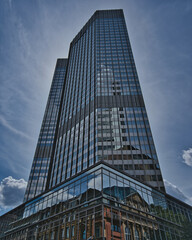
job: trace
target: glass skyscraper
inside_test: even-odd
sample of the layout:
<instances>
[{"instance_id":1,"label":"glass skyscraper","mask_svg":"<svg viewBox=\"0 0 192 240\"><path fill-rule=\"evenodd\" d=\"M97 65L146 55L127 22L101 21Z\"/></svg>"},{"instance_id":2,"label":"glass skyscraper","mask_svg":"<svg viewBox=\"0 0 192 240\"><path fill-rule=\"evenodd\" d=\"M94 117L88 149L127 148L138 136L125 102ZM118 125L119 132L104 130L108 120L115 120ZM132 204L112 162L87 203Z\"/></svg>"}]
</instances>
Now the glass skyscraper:
<instances>
[{"instance_id":1,"label":"glass skyscraper","mask_svg":"<svg viewBox=\"0 0 192 240\"><path fill-rule=\"evenodd\" d=\"M57 125L59 114L60 105L62 93L64 85L64 82L67 64L67 59L58 59L56 65L55 71L49 95L45 112L40 132L31 170L26 191L25 198L24 200L31 198L45 191L46 187L48 174L50 167L54 150L55 142L57 135Z\"/></svg>"},{"instance_id":2,"label":"glass skyscraper","mask_svg":"<svg viewBox=\"0 0 192 240\"><path fill-rule=\"evenodd\" d=\"M0 218L3 223L0 227L0 239L32 239L113 240L154 240L171 240L175 239L182 240L185 233L183 228L184 224L192 222L192 207L166 194L155 148L143 99L124 18L123 10L102 10L95 13L71 42L68 59L58 59L49 96L25 195L24 203Z\"/></svg>"},{"instance_id":3,"label":"glass skyscraper","mask_svg":"<svg viewBox=\"0 0 192 240\"><path fill-rule=\"evenodd\" d=\"M97 11L76 36L71 43L69 52L67 72L66 71L66 60L63 65L59 59L57 63L46 111L30 176L28 187L26 193L26 199L36 196L45 190L55 186L100 161L105 161L120 170L122 170L144 182L164 191L164 186L154 145L147 115L128 36L127 30L122 10L114 11ZM54 152L54 156L52 155L52 145L55 144ZM61 92L63 88L63 96L61 99ZM60 115L57 113L60 105ZM56 122L58 122L57 133L56 130ZM49 172L49 178L46 177Z\"/></svg>"}]
</instances>

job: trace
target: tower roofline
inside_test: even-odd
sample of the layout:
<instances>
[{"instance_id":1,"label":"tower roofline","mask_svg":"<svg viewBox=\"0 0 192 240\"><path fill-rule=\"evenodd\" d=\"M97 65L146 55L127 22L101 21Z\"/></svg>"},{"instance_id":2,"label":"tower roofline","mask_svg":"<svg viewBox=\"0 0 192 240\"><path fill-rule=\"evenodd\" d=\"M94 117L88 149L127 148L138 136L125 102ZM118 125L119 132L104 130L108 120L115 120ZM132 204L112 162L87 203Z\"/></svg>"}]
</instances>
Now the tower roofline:
<instances>
[{"instance_id":1,"label":"tower roofline","mask_svg":"<svg viewBox=\"0 0 192 240\"><path fill-rule=\"evenodd\" d=\"M89 20L86 23L78 33L73 39L70 45L71 45L71 46L77 42L79 38L83 35L89 25L97 18L109 18L114 16L114 14L118 17L122 17L122 16L124 17L123 9L112 9L108 10L96 10Z\"/></svg>"}]
</instances>

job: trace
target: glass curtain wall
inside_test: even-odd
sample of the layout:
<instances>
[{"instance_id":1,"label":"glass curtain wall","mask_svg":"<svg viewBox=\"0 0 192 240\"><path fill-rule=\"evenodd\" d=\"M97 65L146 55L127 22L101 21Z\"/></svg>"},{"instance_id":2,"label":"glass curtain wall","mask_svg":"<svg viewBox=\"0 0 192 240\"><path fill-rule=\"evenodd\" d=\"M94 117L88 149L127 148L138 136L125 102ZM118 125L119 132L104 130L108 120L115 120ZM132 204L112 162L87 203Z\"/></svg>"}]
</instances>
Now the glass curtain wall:
<instances>
[{"instance_id":1,"label":"glass curtain wall","mask_svg":"<svg viewBox=\"0 0 192 240\"><path fill-rule=\"evenodd\" d=\"M57 134L57 124L59 111L62 92L64 86L64 82L67 65L67 59L58 59L56 65L52 83L51 87L43 120L40 132L36 149L33 161L26 191L24 201L26 201L36 196L45 191L48 177L48 174L50 170L50 165L52 157L54 150L54 142L56 138Z\"/></svg>"},{"instance_id":2,"label":"glass curtain wall","mask_svg":"<svg viewBox=\"0 0 192 240\"><path fill-rule=\"evenodd\" d=\"M131 175L163 191L164 187L153 140L145 107L128 36L127 30L124 17L122 10L112 10L110 11L97 11L80 31L71 43L69 53L68 68L66 76L66 83L64 91L64 96L61 102L61 116L59 122L58 136L52 166L49 185L50 188L57 185L100 161L105 161L118 169L128 172Z\"/></svg>"}]
</instances>

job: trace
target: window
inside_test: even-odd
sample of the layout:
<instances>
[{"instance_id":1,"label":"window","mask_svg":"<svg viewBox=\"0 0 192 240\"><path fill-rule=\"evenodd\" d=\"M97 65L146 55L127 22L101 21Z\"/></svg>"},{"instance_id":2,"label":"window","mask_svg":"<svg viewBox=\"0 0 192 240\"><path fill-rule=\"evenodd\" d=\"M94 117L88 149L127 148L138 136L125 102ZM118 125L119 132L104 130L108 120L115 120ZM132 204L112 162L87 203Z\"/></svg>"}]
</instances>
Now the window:
<instances>
[{"instance_id":1,"label":"window","mask_svg":"<svg viewBox=\"0 0 192 240\"><path fill-rule=\"evenodd\" d=\"M69 238L69 227L67 227L66 230L66 238Z\"/></svg>"},{"instance_id":2,"label":"window","mask_svg":"<svg viewBox=\"0 0 192 240\"><path fill-rule=\"evenodd\" d=\"M111 230L117 232L121 232L120 227L118 225L114 224L112 225L111 226Z\"/></svg>"},{"instance_id":3,"label":"window","mask_svg":"<svg viewBox=\"0 0 192 240\"><path fill-rule=\"evenodd\" d=\"M82 239L85 240L86 240L86 230L83 231Z\"/></svg>"},{"instance_id":4,"label":"window","mask_svg":"<svg viewBox=\"0 0 192 240\"><path fill-rule=\"evenodd\" d=\"M72 237L76 236L75 235L75 226L72 226Z\"/></svg>"},{"instance_id":5,"label":"window","mask_svg":"<svg viewBox=\"0 0 192 240\"><path fill-rule=\"evenodd\" d=\"M131 240L131 233L129 227L127 227L129 226L125 227L125 240Z\"/></svg>"},{"instance_id":6,"label":"window","mask_svg":"<svg viewBox=\"0 0 192 240\"><path fill-rule=\"evenodd\" d=\"M100 237L100 228L97 224L95 227L95 234L96 238Z\"/></svg>"},{"instance_id":7,"label":"window","mask_svg":"<svg viewBox=\"0 0 192 240\"><path fill-rule=\"evenodd\" d=\"M144 240L148 240L149 239L149 235L147 231L144 231Z\"/></svg>"},{"instance_id":8,"label":"window","mask_svg":"<svg viewBox=\"0 0 192 240\"><path fill-rule=\"evenodd\" d=\"M54 234L55 236L54 232L55 231L51 232L51 240L54 240Z\"/></svg>"},{"instance_id":9,"label":"window","mask_svg":"<svg viewBox=\"0 0 192 240\"><path fill-rule=\"evenodd\" d=\"M62 229L61 236L63 239L64 237L64 233L65 233L64 229Z\"/></svg>"},{"instance_id":10,"label":"window","mask_svg":"<svg viewBox=\"0 0 192 240\"><path fill-rule=\"evenodd\" d=\"M135 229L135 240L139 240L140 238L139 237L139 233L137 229Z\"/></svg>"}]
</instances>

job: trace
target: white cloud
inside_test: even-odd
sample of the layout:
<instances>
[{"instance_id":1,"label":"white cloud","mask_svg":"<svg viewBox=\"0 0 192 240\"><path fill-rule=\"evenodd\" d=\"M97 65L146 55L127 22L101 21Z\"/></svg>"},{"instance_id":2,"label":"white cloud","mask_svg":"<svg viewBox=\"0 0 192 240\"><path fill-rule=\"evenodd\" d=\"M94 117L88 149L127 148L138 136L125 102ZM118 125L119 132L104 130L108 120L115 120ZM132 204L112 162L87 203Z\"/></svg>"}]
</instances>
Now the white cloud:
<instances>
[{"instance_id":1,"label":"white cloud","mask_svg":"<svg viewBox=\"0 0 192 240\"><path fill-rule=\"evenodd\" d=\"M23 179L15 179L11 176L8 176L1 181L0 186L0 208L3 209L14 207L22 203L24 195L25 190L27 185L27 182Z\"/></svg>"},{"instance_id":2,"label":"white cloud","mask_svg":"<svg viewBox=\"0 0 192 240\"><path fill-rule=\"evenodd\" d=\"M183 155L182 156L184 160L183 162L187 165L191 167L192 167L192 148L187 149L189 150L183 150Z\"/></svg>"},{"instance_id":3,"label":"white cloud","mask_svg":"<svg viewBox=\"0 0 192 240\"><path fill-rule=\"evenodd\" d=\"M192 197L190 197L186 195L175 185L164 179L164 183L168 194L169 194L176 198L181 200L182 201L183 201L188 204L192 205Z\"/></svg>"},{"instance_id":4,"label":"white cloud","mask_svg":"<svg viewBox=\"0 0 192 240\"><path fill-rule=\"evenodd\" d=\"M0 123L5 127L15 134L19 135L23 137L31 140L32 138L23 132L19 130L18 130L9 124L7 120L2 116L0 114Z\"/></svg>"}]
</instances>

